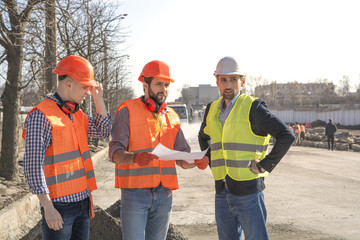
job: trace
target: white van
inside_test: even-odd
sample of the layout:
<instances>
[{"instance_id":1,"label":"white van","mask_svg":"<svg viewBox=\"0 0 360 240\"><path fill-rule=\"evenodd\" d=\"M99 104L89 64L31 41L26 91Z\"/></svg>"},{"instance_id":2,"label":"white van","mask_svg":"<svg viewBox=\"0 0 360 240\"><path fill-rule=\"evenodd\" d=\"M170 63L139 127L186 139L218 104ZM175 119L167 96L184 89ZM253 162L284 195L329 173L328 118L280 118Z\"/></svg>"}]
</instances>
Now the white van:
<instances>
[{"instance_id":1,"label":"white van","mask_svg":"<svg viewBox=\"0 0 360 240\"><path fill-rule=\"evenodd\" d=\"M185 124L184 123L188 124L189 122L189 117L188 112L186 106L186 104L168 104L167 107L169 107L175 110L175 111L178 115L180 119L181 124Z\"/></svg>"}]
</instances>

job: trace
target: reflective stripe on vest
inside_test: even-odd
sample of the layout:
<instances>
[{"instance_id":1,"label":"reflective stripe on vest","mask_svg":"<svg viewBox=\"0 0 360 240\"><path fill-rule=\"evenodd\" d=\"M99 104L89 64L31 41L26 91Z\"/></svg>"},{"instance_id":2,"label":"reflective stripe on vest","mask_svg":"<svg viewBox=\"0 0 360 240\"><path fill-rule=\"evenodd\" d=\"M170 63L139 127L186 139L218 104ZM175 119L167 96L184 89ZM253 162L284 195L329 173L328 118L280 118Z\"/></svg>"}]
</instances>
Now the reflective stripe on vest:
<instances>
[{"instance_id":1,"label":"reflective stripe on vest","mask_svg":"<svg viewBox=\"0 0 360 240\"><path fill-rule=\"evenodd\" d=\"M156 115L148 110L140 98L138 98L123 103L118 109L118 111L124 107L127 107L129 113L130 131L129 145L127 150L136 153L145 151L150 152L160 143L172 150L180 127L180 119L174 110L170 109L164 114L160 115ZM178 189L178 183L175 164L175 161L162 161L161 159L152 161L146 166L140 166L137 164L133 164L123 165L115 164L115 188L148 188L157 187L160 183L164 186L173 190Z\"/></svg>"},{"instance_id":2,"label":"reflective stripe on vest","mask_svg":"<svg viewBox=\"0 0 360 240\"><path fill-rule=\"evenodd\" d=\"M62 162L78 158L81 156L84 161L90 158L91 158L90 153L90 151L88 151L84 152L86 153L80 154L80 150L75 150L73 151L53 156L49 156L45 157L44 165L48 165L50 164Z\"/></svg>"},{"instance_id":3,"label":"reflective stripe on vest","mask_svg":"<svg viewBox=\"0 0 360 240\"><path fill-rule=\"evenodd\" d=\"M44 172L51 199L62 197L81 192L87 189L92 190L97 189L96 184L95 175L89 149L87 141L88 121L87 117L81 110L73 114L73 121L70 120L69 117L62 112L53 100L46 99L32 110L37 109L42 112L50 123L52 128L52 145L45 151L44 168Z\"/></svg>"},{"instance_id":4,"label":"reflective stripe on vest","mask_svg":"<svg viewBox=\"0 0 360 240\"><path fill-rule=\"evenodd\" d=\"M267 173L263 174L255 174L250 169L250 164L253 159L257 159L262 160L266 155L270 136L259 136L254 134L251 129L251 125L249 120L249 116L252 103L256 98L243 94L241 94L237 100L228 117L225 122L223 128L219 120L220 109L219 108L221 98L213 102L210 107L206 120L206 127L204 128L204 132L211 137L211 169L215 180L225 179L226 174L238 181L243 181L255 179L259 177L267 175Z\"/></svg>"},{"instance_id":5,"label":"reflective stripe on vest","mask_svg":"<svg viewBox=\"0 0 360 240\"><path fill-rule=\"evenodd\" d=\"M160 168L158 167L151 167L149 168L130 169L116 169L116 176L122 177L131 176L143 176L147 175L160 174ZM162 174L165 175L176 175L176 169L171 167L169 168L162 168Z\"/></svg>"},{"instance_id":6,"label":"reflective stripe on vest","mask_svg":"<svg viewBox=\"0 0 360 240\"><path fill-rule=\"evenodd\" d=\"M266 145L255 145L251 144L235 143L224 143L224 150L231 150L246 151L257 152L261 152L266 151L268 146ZM216 143L211 144L211 150L217 150L222 149L222 143L220 142Z\"/></svg>"}]
</instances>

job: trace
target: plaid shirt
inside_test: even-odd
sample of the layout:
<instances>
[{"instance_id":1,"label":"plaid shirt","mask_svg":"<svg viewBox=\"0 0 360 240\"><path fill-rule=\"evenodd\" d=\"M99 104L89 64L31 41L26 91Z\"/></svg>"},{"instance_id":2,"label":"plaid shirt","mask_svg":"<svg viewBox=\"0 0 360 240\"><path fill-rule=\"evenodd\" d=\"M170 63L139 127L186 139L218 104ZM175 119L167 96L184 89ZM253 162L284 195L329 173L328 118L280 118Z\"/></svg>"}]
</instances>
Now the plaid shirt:
<instances>
[{"instance_id":1,"label":"plaid shirt","mask_svg":"<svg viewBox=\"0 0 360 240\"><path fill-rule=\"evenodd\" d=\"M44 165L45 153L47 149L52 143L52 126L43 113L36 109L28 115L25 121L25 129L26 133L25 140L24 171L24 175L30 189L33 194L48 194L49 192L47 186L43 169ZM110 122L110 115L105 117L98 113L95 118L88 116L89 123L88 132L88 137L101 138L106 138L109 136L111 127ZM89 189L85 190L85 191L62 197L51 200L54 202L77 202L89 197ZM55 98L53 94L49 94L46 98L52 100L59 104L61 103ZM66 114L72 121L73 119L72 114Z\"/></svg>"}]
</instances>

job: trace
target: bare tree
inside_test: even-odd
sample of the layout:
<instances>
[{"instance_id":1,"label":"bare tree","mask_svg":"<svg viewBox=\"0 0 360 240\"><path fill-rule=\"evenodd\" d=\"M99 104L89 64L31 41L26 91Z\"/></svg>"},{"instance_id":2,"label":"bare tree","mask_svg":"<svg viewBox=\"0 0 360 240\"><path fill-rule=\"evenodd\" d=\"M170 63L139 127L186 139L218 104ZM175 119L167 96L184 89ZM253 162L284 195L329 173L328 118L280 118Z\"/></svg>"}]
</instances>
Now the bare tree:
<instances>
[{"instance_id":1,"label":"bare tree","mask_svg":"<svg viewBox=\"0 0 360 240\"><path fill-rule=\"evenodd\" d=\"M116 63L122 63L129 57L119 51L117 45L126 39L121 29L120 20L124 18L127 14L117 14L118 8L111 2L84 0L58 0L57 11L59 15L55 16L55 0L30 0L26 3L9 0L0 2L0 45L5 51L0 51L0 65L7 68L7 76L1 75L6 81L5 87L2 97L4 107L3 132L2 138L7 140L2 142L2 149L0 161L0 175L8 179L16 177L17 172L16 168L18 133L18 117L20 102L20 90L26 87L22 94L26 104L35 105L42 99L47 92L54 91L54 75L51 71L56 66L56 39L54 35L58 26L59 41L58 48L61 57L73 54L82 56L90 60L94 66L95 79L105 83L109 92L111 91L128 96L132 99L133 90L125 84L129 71L123 65L116 68L107 67ZM44 83L52 78L51 90L49 84L46 88ZM111 97L109 93L106 100L110 101ZM114 91L114 86L121 86ZM114 78L115 71L118 77ZM105 35L107 41L103 41ZM120 78L122 83L118 84ZM49 62L44 60L49 58ZM21 74L26 71L26 75Z\"/></svg>"},{"instance_id":2,"label":"bare tree","mask_svg":"<svg viewBox=\"0 0 360 240\"><path fill-rule=\"evenodd\" d=\"M60 16L58 20L59 42L60 57L72 54L80 55L88 59L93 64L96 79L103 83L104 89L104 99L108 106L110 96L108 92L112 84L111 81L112 69L108 67L114 62L123 62L129 57L121 52L117 46L121 43L125 41L126 34L123 29L121 24L123 19L128 15L119 13L117 4L109 2L82 0L74 2L69 0L63 0L59 5ZM82 109L86 111L85 107L90 110L91 107L87 108L85 103ZM123 70L121 74L127 74ZM89 105L92 102L88 101Z\"/></svg>"},{"instance_id":3,"label":"bare tree","mask_svg":"<svg viewBox=\"0 0 360 240\"><path fill-rule=\"evenodd\" d=\"M190 109L195 102L195 99L193 95L192 95L189 87L184 86L181 91L181 98L183 103L187 105L188 111L190 111Z\"/></svg>"},{"instance_id":4,"label":"bare tree","mask_svg":"<svg viewBox=\"0 0 360 240\"><path fill-rule=\"evenodd\" d=\"M115 117L117 109L121 103L130 99L134 98L134 91L132 87L128 85L128 80L129 70L126 64L126 60L130 57L126 55L122 57L117 61L111 61L108 67L109 71L108 95L109 97L109 112L111 116Z\"/></svg>"},{"instance_id":5,"label":"bare tree","mask_svg":"<svg viewBox=\"0 0 360 240\"><path fill-rule=\"evenodd\" d=\"M339 87L338 90L339 95L343 97L347 97L349 95L350 89L350 79L348 75L343 75L341 80L340 81Z\"/></svg>"},{"instance_id":6,"label":"bare tree","mask_svg":"<svg viewBox=\"0 0 360 240\"><path fill-rule=\"evenodd\" d=\"M46 26L45 35L45 80L46 92L55 92L57 87L57 77L52 71L55 67L57 63L57 38L56 15L56 0L46 0L46 9L45 13L46 17L46 21L45 28Z\"/></svg>"},{"instance_id":7,"label":"bare tree","mask_svg":"<svg viewBox=\"0 0 360 240\"><path fill-rule=\"evenodd\" d=\"M5 0L0 2L0 45L5 50L0 62L7 60L7 72L5 88L1 97L3 108L3 118L1 151L0 164L0 176L4 177L8 180L17 178L18 174L17 166L18 152L18 140L19 136L18 131L18 118L20 106L20 97L22 74L22 69L24 57L24 49L25 31L30 19L31 13L36 5L42 1L38 0L28 0L27 4L18 3L13 0Z\"/></svg>"},{"instance_id":8,"label":"bare tree","mask_svg":"<svg viewBox=\"0 0 360 240\"><path fill-rule=\"evenodd\" d=\"M245 82L244 88L243 91L248 94L254 96L255 94L255 90L257 86L264 85L262 84L266 81L261 75L258 75L254 76L247 76Z\"/></svg>"}]
</instances>

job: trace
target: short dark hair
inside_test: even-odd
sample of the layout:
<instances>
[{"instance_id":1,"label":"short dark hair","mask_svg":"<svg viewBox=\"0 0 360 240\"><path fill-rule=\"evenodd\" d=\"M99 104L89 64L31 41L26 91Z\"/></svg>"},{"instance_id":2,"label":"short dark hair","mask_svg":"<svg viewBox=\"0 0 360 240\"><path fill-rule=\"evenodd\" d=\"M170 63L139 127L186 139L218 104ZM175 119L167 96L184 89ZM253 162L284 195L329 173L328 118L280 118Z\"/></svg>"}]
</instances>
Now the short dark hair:
<instances>
[{"instance_id":1,"label":"short dark hair","mask_svg":"<svg viewBox=\"0 0 360 240\"><path fill-rule=\"evenodd\" d=\"M68 76L66 75L59 75L58 78L59 81L63 80Z\"/></svg>"},{"instance_id":2,"label":"short dark hair","mask_svg":"<svg viewBox=\"0 0 360 240\"><path fill-rule=\"evenodd\" d=\"M144 82L148 84L152 84L151 83L153 79L153 77L144 77Z\"/></svg>"}]
</instances>

